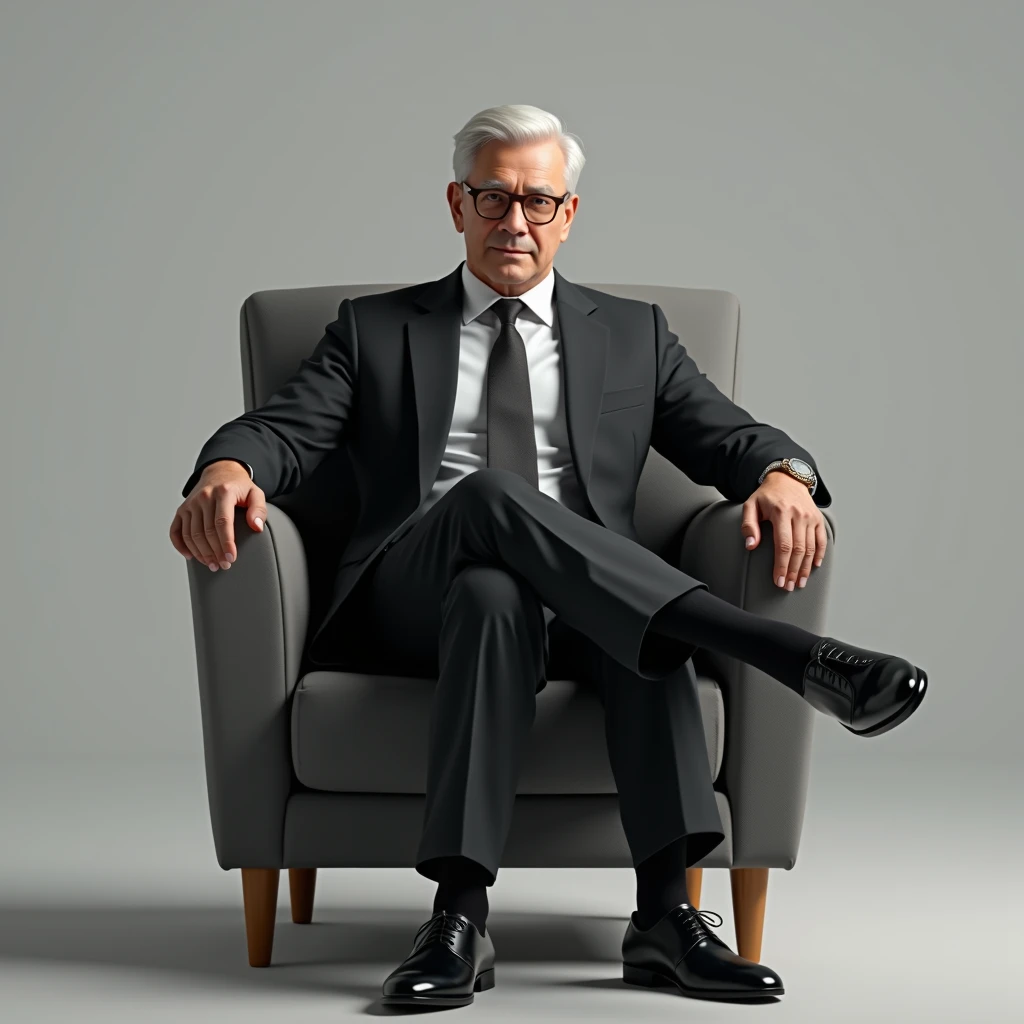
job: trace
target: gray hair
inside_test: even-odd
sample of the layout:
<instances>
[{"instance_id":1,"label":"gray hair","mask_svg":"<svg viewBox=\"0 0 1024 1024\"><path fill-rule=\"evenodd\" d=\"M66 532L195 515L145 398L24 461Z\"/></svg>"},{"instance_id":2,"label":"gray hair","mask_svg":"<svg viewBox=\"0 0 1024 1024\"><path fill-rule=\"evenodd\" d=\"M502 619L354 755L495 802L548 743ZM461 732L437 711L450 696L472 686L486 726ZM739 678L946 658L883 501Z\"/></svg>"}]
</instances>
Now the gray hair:
<instances>
[{"instance_id":1,"label":"gray hair","mask_svg":"<svg viewBox=\"0 0 1024 1024\"><path fill-rule=\"evenodd\" d=\"M574 194L585 160L582 145L578 137L566 131L564 123L559 117L532 105L503 105L485 109L474 115L454 137L455 143L453 166L456 181L464 181L470 176L478 150L492 140L499 140L514 145L537 143L553 140L558 142L563 154L565 163L565 187Z\"/></svg>"}]
</instances>

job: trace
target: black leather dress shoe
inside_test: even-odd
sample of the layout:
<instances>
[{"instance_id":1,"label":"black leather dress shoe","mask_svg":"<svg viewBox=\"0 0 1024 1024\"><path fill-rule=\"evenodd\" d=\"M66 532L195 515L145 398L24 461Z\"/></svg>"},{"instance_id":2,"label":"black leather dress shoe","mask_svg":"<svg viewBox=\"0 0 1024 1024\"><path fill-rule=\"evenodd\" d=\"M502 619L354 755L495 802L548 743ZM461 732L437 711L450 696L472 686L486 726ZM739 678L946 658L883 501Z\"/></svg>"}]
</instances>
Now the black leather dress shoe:
<instances>
[{"instance_id":1,"label":"black leather dress shoe","mask_svg":"<svg viewBox=\"0 0 1024 1024\"><path fill-rule=\"evenodd\" d=\"M877 736L904 722L920 705L926 692L928 680L925 671L903 659L841 643L833 638L824 636L813 648L803 674L803 696L816 709L838 720L856 736Z\"/></svg>"},{"instance_id":2,"label":"black leather dress shoe","mask_svg":"<svg viewBox=\"0 0 1024 1024\"><path fill-rule=\"evenodd\" d=\"M475 992L493 988L495 952L490 933L482 935L471 921L461 913L438 910L417 931L412 952L384 981L382 1003L386 1005L411 1005L462 1006L473 1002Z\"/></svg>"},{"instance_id":3,"label":"black leather dress shoe","mask_svg":"<svg viewBox=\"0 0 1024 1024\"><path fill-rule=\"evenodd\" d=\"M649 987L676 985L686 996L725 1001L738 1001L785 994L782 980L769 968L739 956L705 926L705 915L718 918L717 928L723 923L721 916L709 911L697 910L685 902L671 909L655 924L645 931L636 926L637 912L632 913L622 945L624 982Z\"/></svg>"}]
</instances>

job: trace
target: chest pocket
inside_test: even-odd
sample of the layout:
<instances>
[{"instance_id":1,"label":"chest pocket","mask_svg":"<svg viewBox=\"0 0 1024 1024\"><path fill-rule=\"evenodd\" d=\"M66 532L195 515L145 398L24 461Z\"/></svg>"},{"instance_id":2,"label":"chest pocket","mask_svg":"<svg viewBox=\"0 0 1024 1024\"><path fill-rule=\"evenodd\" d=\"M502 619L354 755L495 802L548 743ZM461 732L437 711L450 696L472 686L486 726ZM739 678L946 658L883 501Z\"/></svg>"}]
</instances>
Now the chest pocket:
<instances>
[{"instance_id":1,"label":"chest pocket","mask_svg":"<svg viewBox=\"0 0 1024 1024\"><path fill-rule=\"evenodd\" d=\"M600 414L608 413L645 405L646 386L641 384L626 388L603 393Z\"/></svg>"}]
</instances>

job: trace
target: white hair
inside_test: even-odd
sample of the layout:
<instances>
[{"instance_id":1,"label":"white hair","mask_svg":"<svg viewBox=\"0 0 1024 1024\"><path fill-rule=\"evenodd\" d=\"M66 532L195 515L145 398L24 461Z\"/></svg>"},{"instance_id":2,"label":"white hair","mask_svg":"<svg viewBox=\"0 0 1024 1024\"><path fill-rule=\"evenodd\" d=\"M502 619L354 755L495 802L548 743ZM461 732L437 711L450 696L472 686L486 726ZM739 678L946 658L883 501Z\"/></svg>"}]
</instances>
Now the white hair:
<instances>
[{"instance_id":1,"label":"white hair","mask_svg":"<svg viewBox=\"0 0 1024 1024\"><path fill-rule=\"evenodd\" d=\"M538 143L552 140L557 141L563 153L565 165L565 187L574 194L585 160L582 145L578 137L566 131L562 119L535 106L522 104L491 107L476 113L454 137L455 143L453 166L456 181L465 181L472 172L477 152L490 141L499 140L514 145Z\"/></svg>"}]
</instances>

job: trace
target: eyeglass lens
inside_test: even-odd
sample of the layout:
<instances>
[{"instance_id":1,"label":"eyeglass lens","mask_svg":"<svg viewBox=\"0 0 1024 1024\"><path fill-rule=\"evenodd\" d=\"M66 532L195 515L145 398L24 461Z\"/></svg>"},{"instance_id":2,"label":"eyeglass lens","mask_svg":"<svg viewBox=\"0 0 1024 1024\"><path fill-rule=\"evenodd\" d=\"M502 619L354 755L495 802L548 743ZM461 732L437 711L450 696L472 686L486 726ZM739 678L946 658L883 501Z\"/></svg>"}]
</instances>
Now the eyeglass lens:
<instances>
[{"instance_id":1,"label":"eyeglass lens","mask_svg":"<svg viewBox=\"0 0 1024 1024\"><path fill-rule=\"evenodd\" d=\"M476 194L476 209L481 216L490 219L501 219L507 212L512 198L506 193L501 191L487 191ZM528 196L523 205L527 220L537 224L548 223L553 219L557 206L553 198L540 194Z\"/></svg>"}]
</instances>

